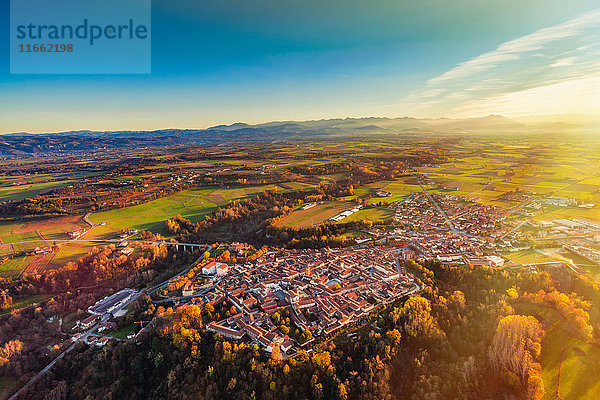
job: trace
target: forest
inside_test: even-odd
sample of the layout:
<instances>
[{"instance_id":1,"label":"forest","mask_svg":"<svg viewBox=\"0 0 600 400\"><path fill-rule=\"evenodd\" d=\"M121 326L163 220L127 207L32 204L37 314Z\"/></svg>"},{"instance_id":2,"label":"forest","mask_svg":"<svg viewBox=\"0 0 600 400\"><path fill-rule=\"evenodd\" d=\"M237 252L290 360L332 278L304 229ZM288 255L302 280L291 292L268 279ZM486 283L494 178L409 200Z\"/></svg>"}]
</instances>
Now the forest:
<instances>
[{"instance_id":1,"label":"forest","mask_svg":"<svg viewBox=\"0 0 600 400\"><path fill-rule=\"evenodd\" d=\"M294 358L286 358L277 352L267 355L255 345L235 342L205 330L205 325L210 319L209 310L192 305L176 308L153 307L147 300L139 300L134 312L154 315L152 327L138 342L113 342L100 350L81 345L43 377L26 395L33 399L163 399L276 399L282 396L292 399L388 399L399 398L422 399L542 399L546 389L540 371L539 358L546 325L533 316L516 314L515 308L518 303L547 303L571 319L576 334L596 336L586 310L588 301L599 294L598 286L584 278L573 279L568 291L548 271L535 274L503 271L488 267L466 268L446 265L436 262L416 263L408 260L405 267L419 278L424 288L420 294L404 298L374 315L362 325L349 328L331 339L315 344L311 351L300 351ZM5 368L15 368L14 357L20 350L20 343L9 343L0 352ZM286 317L278 314L274 319Z\"/></svg>"}]
</instances>

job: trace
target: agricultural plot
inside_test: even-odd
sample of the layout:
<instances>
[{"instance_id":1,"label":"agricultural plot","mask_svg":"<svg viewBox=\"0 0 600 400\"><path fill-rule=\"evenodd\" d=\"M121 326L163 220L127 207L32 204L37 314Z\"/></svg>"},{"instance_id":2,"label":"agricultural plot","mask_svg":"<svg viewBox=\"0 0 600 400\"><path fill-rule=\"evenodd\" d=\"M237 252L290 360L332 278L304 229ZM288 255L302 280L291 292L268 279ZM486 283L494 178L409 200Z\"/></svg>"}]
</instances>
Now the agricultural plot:
<instances>
[{"instance_id":1,"label":"agricultural plot","mask_svg":"<svg viewBox=\"0 0 600 400\"><path fill-rule=\"evenodd\" d=\"M26 232L15 233L7 235L2 238L4 244L12 244L25 241L36 240L42 240L37 232L38 231L24 231Z\"/></svg>"},{"instance_id":2,"label":"agricultural plot","mask_svg":"<svg viewBox=\"0 0 600 400\"><path fill-rule=\"evenodd\" d=\"M6 222L0 223L0 238L2 238L8 235L11 235L15 233L25 225L23 222L17 222L19 221L15 222Z\"/></svg>"},{"instance_id":3,"label":"agricultural plot","mask_svg":"<svg viewBox=\"0 0 600 400\"><path fill-rule=\"evenodd\" d=\"M0 264L0 277L14 279L26 268L33 257L29 256L24 256L20 257L12 258Z\"/></svg>"},{"instance_id":4,"label":"agricultural plot","mask_svg":"<svg viewBox=\"0 0 600 400\"><path fill-rule=\"evenodd\" d=\"M422 192L421 187L417 184L412 182L410 179L405 178L403 179L397 180L389 183L379 188L380 189L391 193L391 196L381 198L377 197L373 197L369 202L371 204L376 203L380 201L386 201L390 203L404 199L414 191L418 192Z\"/></svg>"},{"instance_id":5,"label":"agricultural plot","mask_svg":"<svg viewBox=\"0 0 600 400\"><path fill-rule=\"evenodd\" d=\"M98 243L72 242L64 245L60 247L58 251L50 262L48 266L55 267L61 267L65 265L69 262L75 262L80 258L85 255L95 246L101 245Z\"/></svg>"},{"instance_id":6,"label":"agricultural plot","mask_svg":"<svg viewBox=\"0 0 600 400\"><path fill-rule=\"evenodd\" d=\"M19 235L30 238L34 240L41 239L48 241L57 240L64 240L69 239L67 232L74 231L90 227L83 221L81 216L68 216L56 218L39 220L28 221L24 223L13 224L9 224L7 228L10 229L12 234ZM8 234L4 235L0 234L3 242ZM2 225L0 225L0 232L2 231ZM30 239L23 240L33 240Z\"/></svg>"},{"instance_id":7,"label":"agricultural plot","mask_svg":"<svg viewBox=\"0 0 600 400\"><path fill-rule=\"evenodd\" d=\"M542 252L537 251L532 249L528 249L515 252L507 252L502 254L503 257L518 264L527 264L538 263L553 262L557 261L557 260Z\"/></svg>"},{"instance_id":8,"label":"agricultural plot","mask_svg":"<svg viewBox=\"0 0 600 400\"><path fill-rule=\"evenodd\" d=\"M129 207L94 213L89 216L91 222L97 224L101 222L106 222L105 226L97 226L84 238L109 238L122 229L132 228L166 234L164 221L178 214L193 221L198 221L217 206L214 202L207 200L207 196L215 191L211 189L193 189L170 196L151 201L147 203Z\"/></svg>"},{"instance_id":9,"label":"agricultural plot","mask_svg":"<svg viewBox=\"0 0 600 400\"><path fill-rule=\"evenodd\" d=\"M422 191L421 187L417 184L410 182L410 178L402 178L394 181L382 181L369 184L356 188L354 196L348 196L343 199L348 200L358 198L363 198L367 196L373 196L369 199L368 204L376 204L380 202L384 202L391 203L405 198L414 191ZM391 193L391 196L385 197L380 197L376 196L376 190L382 190Z\"/></svg>"},{"instance_id":10,"label":"agricultural plot","mask_svg":"<svg viewBox=\"0 0 600 400\"><path fill-rule=\"evenodd\" d=\"M2 237L2 241L6 244L11 244L13 249L15 253L23 252L27 252L32 250L38 247L42 247L48 245L48 244L45 240L41 238L37 231L25 231L23 232L15 233Z\"/></svg>"},{"instance_id":11,"label":"agricultural plot","mask_svg":"<svg viewBox=\"0 0 600 400\"><path fill-rule=\"evenodd\" d=\"M85 236L86 239L104 239L112 237L120 230L130 228L145 230L167 235L164 222L178 214L194 222L198 222L206 215L218 207L226 205L231 201L251 197L267 190L284 190L276 185L263 185L265 186L221 188L217 189L211 188L197 188L188 190L169 196L138 205L119 209L98 212L91 214L89 218L92 223L106 222L106 226L98 226Z\"/></svg>"},{"instance_id":12,"label":"agricultural plot","mask_svg":"<svg viewBox=\"0 0 600 400\"><path fill-rule=\"evenodd\" d=\"M8 244L6 245L0 245L0 257L12 254L14 252L13 247L12 245Z\"/></svg>"},{"instance_id":13,"label":"agricultural plot","mask_svg":"<svg viewBox=\"0 0 600 400\"><path fill-rule=\"evenodd\" d=\"M391 219L394 215L394 211L390 209L377 207L371 207L362 209L355 213L339 221L339 223L361 220L369 220L374 222L386 220Z\"/></svg>"},{"instance_id":14,"label":"agricultural plot","mask_svg":"<svg viewBox=\"0 0 600 400\"><path fill-rule=\"evenodd\" d=\"M109 333L108 335L119 339L126 340L129 333L136 333L140 330L139 325L130 325Z\"/></svg>"},{"instance_id":15,"label":"agricultural plot","mask_svg":"<svg viewBox=\"0 0 600 400\"><path fill-rule=\"evenodd\" d=\"M0 201L10 201L21 200L27 198L34 197L39 194L45 193L57 188L63 187L72 182L66 180L64 181L56 181L26 184L17 186L8 186L0 187Z\"/></svg>"},{"instance_id":16,"label":"agricultural plot","mask_svg":"<svg viewBox=\"0 0 600 400\"><path fill-rule=\"evenodd\" d=\"M592 173L600 167L597 160L592 159L581 162L581 149L568 148L548 148L538 149L527 146L512 147L503 145L479 147L482 144L470 143L473 148L463 153L453 154L450 163L439 166L428 167L419 170L430 178L435 187L430 188L432 192L440 191L465 196L478 197L484 203L509 208L515 205L499 200L498 197L508 192L521 191L542 195L554 194L558 196L570 197L581 201L596 202L600 199L600 180ZM448 190L450 186L455 190Z\"/></svg>"},{"instance_id":17,"label":"agricultural plot","mask_svg":"<svg viewBox=\"0 0 600 400\"><path fill-rule=\"evenodd\" d=\"M0 239L3 245L0 245L0 255L12 254L13 252L30 251L37 247L41 247L49 245L55 241L69 239L66 232L78 230L89 226L81 220L81 216L69 216L44 220L38 220L23 222L8 222L0 224ZM29 243L17 243L19 242L31 242ZM11 244L11 246L6 245Z\"/></svg>"},{"instance_id":18,"label":"agricultural plot","mask_svg":"<svg viewBox=\"0 0 600 400\"><path fill-rule=\"evenodd\" d=\"M51 261L54 256L53 252L46 254L41 254L33 256L31 260L28 263L26 267L23 271L24 274L39 274L43 272L47 268Z\"/></svg>"},{"instance_id":19,"label":"agricultural plot","mask_svg":"<svg viewBox=\"0 0 600 400\"><path fill-rule=\"evenodd\" d=\"M297 228L303 228L321 224L334 216L355 206L355 203L334 201L335 202L326 202L304 210L299 207L297 208L281 220L277 222L276 226L291 226Z\"/></svg>"},{"instance_id":20,"label":"agricultural plot","mask_svg":"<svg viewBox=\"0 0 600 400\"><path fill-rule=\"evenodd\" d=\"M79 215L69 216L61 217L50 220L44 220L28 222L22 229L25 230L37 230L43 238L50 240L55 239L62 239L68 237L67 232L90 227L83 219L83 216Z\"/></svg>"},{"instance_id":21,"label":"agricultural plot","mask_svg":"<svg viewBox=\"0 0 600 400\"><path fill-rule=\"evenodd\" d=\"M26 252L30 252L34 250L39 247L43 247L51 245L51 243L44 241L35 241L35 242L16 244L12 245L14 249L15 253Z\"/></svg>"},{"instance_id":22,"label":"agricultural plot","mask_svg":"<svg viewBox=\"0 0 600 400\"><path fill-rule=\"evenodd\" d=\"M43 301L48 299L52 297L52 295L48 295L44 294L45 295L35 295L28 297L20 299L17 301L4 311L4 313L9 313L14 310L26 307Z\"/></svg>"},{"instance_id":23,"label":"agricultural plot","mask_svg":"<svg viewBox=\"0 0 600 400\"><path fill-rule=\"evenodd\" d=\"M532 218L536 221L560 219L578 219L580 218L594 220L600 223L600 207L597 205L592 208L570 207L544 206L539 214Z\"/></svg>"}]
</instances>

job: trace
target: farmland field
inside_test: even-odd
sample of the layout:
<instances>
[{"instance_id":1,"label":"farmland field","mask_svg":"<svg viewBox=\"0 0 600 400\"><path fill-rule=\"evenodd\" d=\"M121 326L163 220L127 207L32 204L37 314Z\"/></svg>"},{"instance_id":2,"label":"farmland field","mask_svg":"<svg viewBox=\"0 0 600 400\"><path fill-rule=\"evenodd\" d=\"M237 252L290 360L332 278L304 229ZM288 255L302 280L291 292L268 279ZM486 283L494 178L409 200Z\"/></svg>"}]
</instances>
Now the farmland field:
<instances>
[{"instance_id":1,"label":"farmland field","mask_svg":"<svg viewBox=\"0 0 600 400\"><path fill-rule=\"evenodd\" d=\"M13 247L12 245L0 245L0 256L9 255L13 253L14 252Z\"/></svg>"},{"instance_id":2,"label":"farmland field","mask_svg":"<svg viewBox=\"0 0 600 400\"><path fill-rule=\"evenodd\" d=\"M507 252L502 254L503 257L518 264L529 264L536 263L553 262L557 260L541 252L532 249L528 249L515 252Z\"/></svg>"},{"instance_id":3,"label":"farmland field","mask_svg":"<svg viewBox=\"0 0 600 400\"><path fill-rule=\"evenodd\" d=\"M11 244L24 241L35 240L41 240L40 236L39 235L36 231L25 231L27 232L15 233L11 234L3 237L3 242L6 244Z\"/></svg>"},{"instance_id":4,"label":"farmland field","mask_svg":"<svg viewBox=\"0 0 600 400\"><path fill-rule=\"evenodd\" d=\"M58 251L50 262L50 265L54 267L60 267L65 265L69 262L73 262L86 254L95 246L100 245L97 243L91 243L79 242L75 243L71 242L73 243L68 243L60 247Z\"/></svg>"},{"instance_id":5,"label":"farmland field","mask_svg":"<svg viewBox=\"0 0 600 400\"><path fill-rule=\"evenodd\" d=\"M252 187L212 188L197 188L188 190L169 196L138 205L124 208L98 212L91 214L89 218L92 223L106 222L105 226L97 226L84 238L89 239L99 238L103 239L111 237L117 232L123 229L130 228L141 230L146 230L166 235L165 221L179 214L184 217L194 222L198 222L206 215L219 206L225 205L230 201L250 197L260 193L265 190L286 190L274 185Z\"/></svg>"},{"instance_id":6,"label":"farmland field","mask_svg":"<svg viewBox=\"0 0 600 400\"><path fill-rule=\"evenodd\" d=\"M578 207L562 207L553 206L549 207L543 207L541 213L537 214L534 218L535 221L562 219L567 219L582 218L591 219L600 222L600 207L596 206L590 209Z\"/></svg>"},{"instance_id":7,"label":"farmland field","mask_svg":"<svg viewBox=\"0 0 600 400\"><path fill-rule=\"evenodd\" d=\"M444 187L450 183L457 184L458 189L450 192L454 194L477 197L484 203L509 208L514 205L498 199L500 195L518 190L539 195L550 194L572 198L582 201L598 203L600 199L600 181L596 175L598 161L592 157L586 157L574 146L567 144L557 147L535 148L527 146L515 147L478 143L469 143L468 151L454 150L451 163L419 169L419 172L425 173L432 183L431 191L449 192ZM577 210L570 214L598 218L600 209L596 207L590 210Z\"/></svg>"},{"instance_id":8,"label":"farmland field","mask_svg":"<svg viewBox=\"0 0 600 400\"><path fill-rule=\"evenodd\" d=\"M377 207L379 208L369 207L371 208L362 209L355 213L341 220L340 223L359 220L370 220L374 222L379 221L386 220L392 218L394 214L393 210L385 208Z\"/></svg>"},{"instance_id":9,"label":"farmland field","mask_svg":"<svg viewBox=\"0 0 600 400\"><path fill-rule=\"evenodd\" d=\"M90 226L82 221L81 216L68 216L42 220L7 222L0 223L0 238L4 244L21 241L36 240L44 240L50 242L54 240L64 240L69 238L65 232L77 230ZM45 242L33 243L33 247L40 246Z\"/></svg>"},{"instance_id":10,"label":"farmland field","mask_svg":"<svg viewBox=\"0 0 600 400\"><path fill-rule=\"evenodd\" d=\"M356 203L335 201L333 202L326 202L304 210L299 207L281 220L275 225L280 226L292 226L298 228L304 228L323 223L332 217L343 211L345 211L353 207Z\"/></svg>"},{"instance_id":11,"label":"farmland field","mask_svg":"<svg viewBox=\"0 0 600 400\"><path fill-rule=\"evenodd\" d=\"M139 325L130 325L109 333L108 335L120 339L124 340L127 339L127 335L131 332L135 332L139 331Z\"/></svg>"},{"instance_id":12,"label":"farmland field","mask_svg":"<svg viewBox=\"0 0 600 400\"><path fill-rule=\"evenodd\" d=\"M21 272L27 266L29 262L33 257L29 256L23 256L21 257L11 258L0 265L0 277L5 278L9 278L13 279L17 277Z\"/></svg>"},{"instance_id":13,"label":"farmland field","mask_svg":"<svg viewBox=\"0 0 600 400\"><path fill-rule=\"evenodd\" d=\"M21 200L27 198L34 197L39 194L50 191L50 190L68 185L70 181L52 181L48 182L27 184L16 186L8 186L0 187L0 201Z\"/></svg>"},{"instance_id":14,"label":"farmland field","mask_svg":"<svg viewBox=\"0 0 600 400\"><path fill-rule=\"evenodd\" d=\"M4 311L4 313L8 313L14 310L32 305L43 301L52 297L52 295L43 294L41 295L35 295L23 298L22 298L17 301Z\"/></svg>"}]
</instances>

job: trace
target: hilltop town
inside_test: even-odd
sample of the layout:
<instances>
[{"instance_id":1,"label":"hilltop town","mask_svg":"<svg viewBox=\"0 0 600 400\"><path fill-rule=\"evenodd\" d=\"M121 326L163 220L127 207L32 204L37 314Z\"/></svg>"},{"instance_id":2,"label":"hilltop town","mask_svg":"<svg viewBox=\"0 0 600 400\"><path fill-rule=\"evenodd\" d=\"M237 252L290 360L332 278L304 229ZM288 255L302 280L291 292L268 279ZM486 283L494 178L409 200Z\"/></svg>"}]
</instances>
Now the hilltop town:
<instances>
[{"instance_id":1,"label":"hilltop town","mask_svg":"<svg viewBox=\"0 0 600 400\"><path fill-rule=\"evenodd\" d=\"M212 284L213 289L191 303L217 305L226 300L234 306L237 313L229 318L209 323L207 329L238 340L246 336L270 352L277 346L284 353L294 352L296 346L309 344L312 340L329 337L344 328L352 326L369 317L371 312L392 303L402 297L418 291L419 287L412 277L406 273L390 252L377 249L358 249L354 250L328 250L320 251L308 250L267 253L250 266L236 265ZM275 312L288 314L294 328L300 335L293 340L288 336L291 324L276 326L272 319ZM211 263L204 267L210 274L215 265Z\"/></svg>"}]
</instances>

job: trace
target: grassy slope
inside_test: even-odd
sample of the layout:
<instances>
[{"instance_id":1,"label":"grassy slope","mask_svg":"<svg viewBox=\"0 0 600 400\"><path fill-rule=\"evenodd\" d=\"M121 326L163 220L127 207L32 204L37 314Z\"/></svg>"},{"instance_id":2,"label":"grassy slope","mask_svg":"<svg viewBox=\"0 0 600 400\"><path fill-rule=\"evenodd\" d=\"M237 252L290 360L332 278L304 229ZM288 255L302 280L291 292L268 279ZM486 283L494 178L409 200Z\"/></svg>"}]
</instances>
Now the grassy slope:
<instances>
[{"instance_id":1,"label":"grassy slope","mask_svg":"<svg viewBox=\"0 0 600 400\"><path fill-rule=\"evenodd\" d=\"M285 190L275 185L266 185L253 187L236 187L216 189L212 188L197 188L188 190L166 197L158 199L139 205L90 214L90 221L94 223L107 222L106 226L96 228L85 238L110 237L120 230L127 228L135 228L141 230L149 230L156 233L166 234L164 222L168 219L178 214L194 222L198 222L207 214L213 211L216 207L226 205L229 201L251 197L268 189Z\"/></svg>"},{"instance_id":2,"label":"grassy slope","mask_svg":"<svg viewBox=\"0 0 600 400\"><path fill-rule=\"evenodd\" d=\"M308 227L312 224L317 225L336 215L341 212L349 209L353 207L356 203L332 201L334 202L326 202L304 210L300 207L296 209L276 224L278 226L292 226L298 228Z\"/></svg>"},{"instance_id":3,"label":"grassy slope","mask_svg":"<svg viewBox=\"0 0 600 400\"><path fill-rule=\"evenodd\" d=\"M359 211L347 217L339 222L348 222L358 220L370 220L375 222L388 219L393 217L394 213L392 210L385 208L366 208Z\"/></svg>"},{"instance_id":4,"label":"grassy slope","mask_svg":"<svg viewBox=\"0 0 600 400\"><path fill-rule=\"evenodd\" d=\"M555 310L543 306L517 303L515 307L517 313L532 315L543 318L547 321L546 334L542 343L541 364L545 390L545 400L554 399L558 386L558 373L560 364L560 385L559 390L560 398L564 400L594 400L600 398L600 368L596 367L600 364L600 348L574 336L565 329L563 320Z\"/></svg>"},{"instance_id":5,"label":"grassy slope","mask_svg":"<svg viewBox=\"0 0 600 400\"><path fill-rule=\"evenodd\" d=\"M45 192L68 185L71 181L53 181L51 182L36 183L16 186L0 187L0 201L11 201L34 197L39 194Z\"/></svg>"},{"instance_id":6,"label":"grassy slope","mask_svg":"<svg viewBox=\"0 0 600 400\"><path fill-rule=\"evenodd\" d=\"M29 262L33 257L29 256L19 257L10 259L0 265L0 277L5 278L9 278L13 279L17 277L22 270L26 267Z\"/></svg>"},{"instance_id":7,"label":"grassy slope","mask_svg":"<svg viewBox=\"0 0 600 400\"><path fill-rule=\"evenodd\" d=\"M40 302L50 298L53 295L35 295L25 298L21 299L16 302L10 307L6 310L3 311L3 313L8 313L14 310L32 305Z\"/></svg>"}]
</instances>

